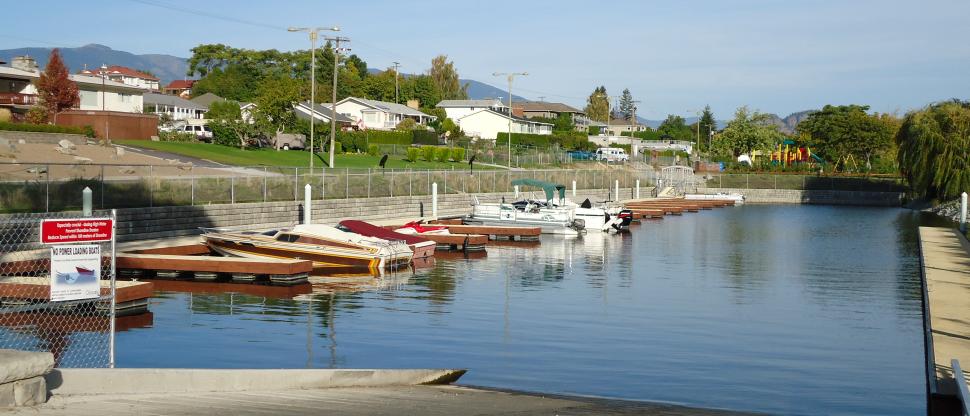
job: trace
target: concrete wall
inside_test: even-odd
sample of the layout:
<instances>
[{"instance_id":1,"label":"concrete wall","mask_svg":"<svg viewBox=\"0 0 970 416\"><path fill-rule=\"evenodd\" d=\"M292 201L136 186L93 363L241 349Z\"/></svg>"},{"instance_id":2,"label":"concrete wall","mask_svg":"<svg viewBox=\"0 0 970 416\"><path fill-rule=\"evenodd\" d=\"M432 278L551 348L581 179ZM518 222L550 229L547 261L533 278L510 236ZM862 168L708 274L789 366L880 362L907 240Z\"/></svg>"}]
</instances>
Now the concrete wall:
<instances>
[{"instance_id":1,"label":"concrete wall","mask_svg":"<svg viewBox=\"0 0 970 416\"><path fill-rule=\"evenodd\" d=\"M725 193L739 193L745 196L745 203L773 203L806 204L851 205L882 206L902 206L904 194L899 192L840 191L818 190L751 189L731 188L698 188L696 192L704 194Z\"/></svg>"},{"instance_id":2,"label":"concrete wall","mask_svg":"<svg viewBox=\"0 0 970 416\"><path fill-rule=\"evenodd\" d=\"M56 144L61 140L68 140L72 142L76 145L85 145L88 139L86 136L77 134L50 133L38 132L8 131L4 130L0 130L0 138L8 140L11 143L16 143L20 140L23 140L27 143L35 143Z\"/></svg>"},{"instance_id":3,"label":"concrete wall","mask_svg":"<svg viewBox=\"0 0 970 416\"><path fill-rule=\"evenodd\" d=\"M295 225L302 220L302 205L302 201L162 207L118 209L118 241L127 241L184 236L200 234L199 227L235 227L253 229L262 229ZM348 199L313 201L312 222L317 223L334 224L343 219L379 220L419 218L423 203L425 217L430 217L432 212L431 196L356 198ZM438 217L470 214L472 194L439 194ZM575 199L567 190L567 197L577 202L589 197L593 201L607 200L609 191L603 190L578 190ZM514 200L513 193L476 194L480 202L499 202L504 196L508 202ZM621 199L631 198L633 191L629 188L620 188Z\"/></svg>"}]
</instances>

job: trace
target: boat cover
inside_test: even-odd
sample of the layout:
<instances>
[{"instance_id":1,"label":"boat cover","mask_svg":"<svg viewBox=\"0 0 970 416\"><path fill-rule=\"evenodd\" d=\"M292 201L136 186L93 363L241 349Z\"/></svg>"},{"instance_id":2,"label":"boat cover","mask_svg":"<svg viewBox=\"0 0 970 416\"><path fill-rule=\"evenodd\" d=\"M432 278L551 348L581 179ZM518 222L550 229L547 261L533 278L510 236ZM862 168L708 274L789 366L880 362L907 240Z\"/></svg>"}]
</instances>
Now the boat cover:
<instances>
[{"instance_id":1,"label":"boat cover","mask_svg":"<svg viewBox=\"0 0 970 416\"><path fill-rule=\"evenodd\" d=\"M517 179L510 182L514 186L530 186L542 188L544 190L546 197L546 201L551 201L555 196L556 191L558 191L560 201L564 201L566 188L564 185L559 185L535 179L525 178L523 179Z\"/></svg>"},{"instance_id":2,"label":"boat cover","mask_svg":"<svg viewBox=\"0 0 970 416\"><path fill-rule=\"evenodd\" d=\"M343 220L338 224L342 227L352 232L366 236L380 238L386 240L398 240L403 241L408 244L416 244L431 241L427 239L416 235L402 234L391 230L362 221L356 220Z\"/></svg>"}]
</instances>

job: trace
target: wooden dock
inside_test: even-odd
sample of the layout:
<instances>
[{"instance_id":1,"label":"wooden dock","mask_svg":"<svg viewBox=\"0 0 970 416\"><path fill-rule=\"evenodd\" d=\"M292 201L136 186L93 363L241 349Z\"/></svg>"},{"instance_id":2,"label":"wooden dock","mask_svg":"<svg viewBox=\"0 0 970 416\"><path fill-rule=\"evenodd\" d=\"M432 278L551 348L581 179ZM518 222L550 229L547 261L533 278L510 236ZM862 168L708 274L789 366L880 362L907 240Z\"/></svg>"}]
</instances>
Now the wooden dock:
<instances>
[{"instance_id":1,"label":"wooden dock","mask_svg":"<svg viewBox=\"0 0 970 416\"><path fill-rule=\"evenodd\" d=\"M962 377L964 381L970 382L970 373L954 374L952 360L957 359L964 369L970 367L970 244L955 228L919 227L924 303L924 320L929 414L934 415L962 414L962 406L959 401L957 378Z\"/></svg>"},{"instance_id":2,"label":"wooden dock","mask_svg":"<svg viewBox=\"0 0 970 416\"><path fill-rule=\"evenodd\" d=\"M438 224L434 224L448 227L449 232L456 234L475 234L486 235L489 239L494 240L503 239L516 241L535 240L539 240L541 233L541 227L501 226L465 225L457 224Z\"/></svg>"},{"instance_id":3,"label":"wooden dock","mask_svg":"<svg viewBox=\"0 0 970 416\"><path fill-rule=\"evenodd\" d=\"M430 234L421 236L437 243L437 249L446 250L473 251L483 251L489 240L488 236L480 234Z\"/></svg>"},{"instance_id":4,"label":"wooden dock","mask_svg":"<svg viewBox=\"0 0 970 416\"><path fill-rule=\"evenodd\" d=\"M284 259L254 259L235 257L225 257L185 255L118 253L117 258L117 266L118 270L149 272L143 277L180 278L192 278L204 280L216 280L222 275L237 281L267 281L274 284L284 284L289 285L306 283L307 276L313 269L312 262L306 260Z\"/></svg>"},{"instance_id":5,"label":"wooden dock","mask_svg":"<svg viewBox=\"0 0 970 416\"><path fill-rule=\"evenodd\" d=\"M0 284L0 298L34 301L41 301L50 299L50 277L13 276L4 278ZM119 315L139 314L147 311L148 299L152 296L153 286L150 282L135 282L118 280L116 284L116 310ZM99 280L101 296L110 296L110 280Z\"/></svg>"},{"instance_id":6,"label":"wooden dock","mask_svg":"<svg viewBox=\"0 0 970 416\"><path fill-rule=\"evenodd\" d=\"M681 215L685 212L692 213L735 205L733 201L721 200L689 200L682 198L650 198L646 199L630 200L623 202L624 207L633 211L635 219L658 218L662 218L666 215Z\"/></svg>"}]
</instances>

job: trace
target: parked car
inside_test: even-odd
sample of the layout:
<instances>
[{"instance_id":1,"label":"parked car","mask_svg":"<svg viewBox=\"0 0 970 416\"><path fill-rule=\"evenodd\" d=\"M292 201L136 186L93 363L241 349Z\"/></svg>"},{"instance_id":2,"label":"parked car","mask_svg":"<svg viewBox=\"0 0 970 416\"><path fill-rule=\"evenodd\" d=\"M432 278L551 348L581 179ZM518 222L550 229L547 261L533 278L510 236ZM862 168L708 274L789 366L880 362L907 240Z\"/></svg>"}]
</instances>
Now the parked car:
<instances>
[{"instance_id":1,"label":"parked car","mask_svg":"<svg viewBox=\"0 0 970 416\"><path fill-rule=\"evenodd\" d=\"M629 156L623 148L610 147L606 147L597 149L596 154L596 159L601 161L612 162L625 162L629 160Z\"/></svg>"},{"instance_id":2,"label":"parked car","mask_svg":"<svg viewBox=\"0 0 970 416\"><path fill-rule=\"evenodd\" d=\"M186 124L182 126L177 130L178 132L194 134L198 140L206 142L212 142L213 134L211 129L209 126L200 124Z\"/></svg>"},{"instance_id":3,"label":"parked car","mask_svg":"<svg viewBox=\"0 0 970 416\"><path fill-rule=\"evenodd\" d=\"M576 160L595 160L596 156L594 153L586 151L575 150L573 151L568 151L567 154L571 159Z\"/></svg>"},{"instance_id":4,"label":"parked car","mask_svg":"<svg viewBox=\"0 0 970 416\"><path fill-rule=\"evenodd\" d=\"M305 149L306 145L306 137L302 134L295 134L278 132L271 140L271 145L278 150Z\"/></svg>"}]
</instances>

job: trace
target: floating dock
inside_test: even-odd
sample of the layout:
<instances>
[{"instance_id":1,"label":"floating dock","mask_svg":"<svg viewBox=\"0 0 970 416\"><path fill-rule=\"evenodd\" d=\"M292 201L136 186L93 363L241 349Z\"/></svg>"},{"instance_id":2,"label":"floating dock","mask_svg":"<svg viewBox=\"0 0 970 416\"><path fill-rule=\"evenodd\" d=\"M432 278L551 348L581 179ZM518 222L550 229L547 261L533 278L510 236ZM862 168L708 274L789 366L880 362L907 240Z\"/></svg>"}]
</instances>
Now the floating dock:
<instances>
[{"instance_id":1,"label":"floating dock","mask_svg":"<svg viewBox=\"0 0 970 416\"><path fill-rule=\"evenodd\" d=\"M117 269L125 271L124 276L139 276L131 271L141 271L146 278L193 278L197 280L223 280L265 282L274 284L289 285L306 283L307 277L312 270L312 262L306 260L284 259L255 259L236 257L219 257L211 256L119 253L117 257Z\"/></svg>"},{"instance_id":2,"label":"floating dock","mask_svg":"<svg viewBox=\"0 0 970 416\"><path fill-rule=\"evenodd\" d=\"M22 302L46 301L50 299L50 277L14 276L4 278L0 283L0 298ZM153 286L150 282L135 282L118 280L116 284L116 315L133 315L148 312L148 299L152 296ZM110 296L110 280L99 280L101 296ZM64 302L65 307L70 308L83 301ZM97 302L97 299L91 299L90 302ZM105 305L104 313L108 312ZM99 310L103 307L96 305Z\"/></svg>"},{"instance_id":3,"label":"floating dock","mask_svg":"<svg viewBox=\"0 0 970 416\"><path fill-rule=\"evenodd\" d=\"M924 319L927 387L929 404L929 415L963 415L963 405L960 399L960 381L970 384L970 373L965 372L970 366L970 243L955 228L919 227L924 303ZM954 374L954 363L956 359L964 370L961 374ZM970 397L963 397L963 401L969 401Z\"/></svg>"},{"instance_id":4,"label":"floating dock","mask_svg":"<svg viewBox=\"0 0 970 416\"><path fill-rule=\"evenodd\" d=\"M685 212L691 213L731 206L735 205L734 201L724 200L712 200L673 198L652 198L648 199L631 200L623 202L624 207L633 211L634 220L657 218L662 218L666 215L681 215Z\"/></svg>"}]
</instances>

